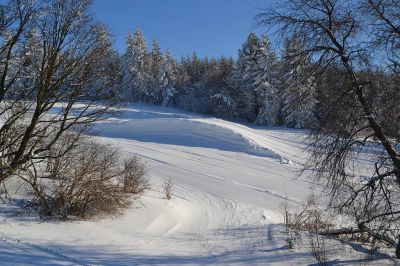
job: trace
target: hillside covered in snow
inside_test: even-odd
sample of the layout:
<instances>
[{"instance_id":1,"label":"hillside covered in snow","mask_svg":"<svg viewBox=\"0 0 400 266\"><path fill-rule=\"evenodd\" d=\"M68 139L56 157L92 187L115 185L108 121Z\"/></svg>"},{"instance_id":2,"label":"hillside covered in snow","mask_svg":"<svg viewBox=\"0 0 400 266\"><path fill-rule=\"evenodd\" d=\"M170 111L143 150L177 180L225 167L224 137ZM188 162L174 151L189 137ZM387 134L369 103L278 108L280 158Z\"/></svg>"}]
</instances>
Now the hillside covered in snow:
<instances>
[{"instance_id":1,"label":"hillside covered in snow","mask_svg":"<svg viewBox=\"0 0 400 266\"><path fill-rule=\"evenodd\" d=\"M285 202L295 207L305 200L310 193L312 185L307 178L298 176L298 167L305 155L303 150L305 143L304 131L281 128L257 128L223 120L190 113L176 109L142 105L130 105L119 110L118 116L96 124L95 129L97 141L117 145L126 155L137 154L145 160L152 188L132 204L130 209L112 217L90 221L74 221L64 222L40 220L35 214L29 215L19 208L24 198L23 190L16 183L13 187L21 199L15 199L9 204L0 206L0 265L24 265L32 263L39 265L241 265L303 265L316 263L306 238L292 250L287 247L285 230L283 224L282 206ZM328 246L328 260L335 264L394 264L386 255L377 256L373 263L369 261L366 249L356 244L327 240ZM172 200L166 200L162 191L162 183L170 178L174 184Z\"/></svg>"}]
</instances>

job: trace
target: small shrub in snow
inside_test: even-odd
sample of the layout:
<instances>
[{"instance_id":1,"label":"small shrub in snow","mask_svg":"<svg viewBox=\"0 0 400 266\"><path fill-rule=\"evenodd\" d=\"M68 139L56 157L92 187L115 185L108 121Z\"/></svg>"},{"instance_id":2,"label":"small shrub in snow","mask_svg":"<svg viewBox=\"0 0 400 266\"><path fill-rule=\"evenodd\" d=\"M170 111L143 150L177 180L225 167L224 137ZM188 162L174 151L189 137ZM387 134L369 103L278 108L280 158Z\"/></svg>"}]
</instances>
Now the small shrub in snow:
<instances>
[{"instance_id":1,"label":"small shrub in snow","mask_svg":"<svg viewBox=\"0 0 400 266\"><path fill-rule=\"evenodd\" d=\"M286 207L285 212L285 223L287 228L299 231L305 231L313 233L319 233L329 231L332 227L332 220L330 216L326 211L320 207L314 196L310 196L306 203L302 208L295 210L290 211Z\"/></svg>"},{"instance_id":2,"label":"small shrub in snow","mask_svg":"<svg viewBox=\"0 0 400 266\"><path fill-rule=\"evenodd\" d=\"M288 249L294 249L294 239L291 237L287 237L286 240L286 245Z\"/></svg>"},{"instance_id":3,"label":"small shrub in snow","mask_svg":"<svg viewBox=\"0 0 400 266\"><path fill-rule=\"evenodd\" d=\"M170 178L169 180L164 182L163 184L163 188L164 194L166 199L169 200L171 199L173 195L174 185L173 181Z\"/></svg>"},{"instance_id":4,"label":"small shrub in snow","mask_svg":"<svg viewBox=\"0 0 400 266\"><path fill-rule=\"evenodd\" d=\"M293 249L295 245L296 241L301 241L302 236L302 232L310 232L309 238L311 252L317 260L319 265L326 265L327 255L324 237L319 234L328 231L332 228L331 217L326 213L324 209L320 208L318 203L314 196L310 196L305 205L298 209L290 210L287 204L284 205L283 210L285 230L287 235L286 241L288 249Z\"/></svg>"},{"instance_id":5,"label":"small shrub in snow","mask_svg":"<svg viewBox=\"0 0 400 266\"><path fill-rule=\"evenodd\" d=\"M148 181L145 177L146 173L146 170L139 157L135 155L135 156L124 159L123 163L123 167L119 178L122 183L123 189L125 193L139 194L144 192L145 190L150 188L150 185Z\"/></svg>"},{"instance_id":6,"label":"small shrub in snow","mask_svg":"<svg viewBox=\"0 0 400 266\"><path fill-rule=\"evenodd\" d=\"M314 234L310 236L310 242L311 252L318 263L318 265L323 266L327 266L328 264L327 249L324 237L321 236L317 234Z\"/></svg>"},{"instance_id":7,"label":"small shrub in snow","mask_svg":"<svg viewBox=\"0 0 400 266\"><path fill-rule=\"evenodd\" d=\"M292 213L289 209L287 202L283 205L283 215L285 228L285 232L287 236L285 240L286 242L286 247L290 249L294 249L295 247L296 242L301 241L301 235L299 231L295 229L294 228L291 222Z\"/></svg>"}]
</instances>

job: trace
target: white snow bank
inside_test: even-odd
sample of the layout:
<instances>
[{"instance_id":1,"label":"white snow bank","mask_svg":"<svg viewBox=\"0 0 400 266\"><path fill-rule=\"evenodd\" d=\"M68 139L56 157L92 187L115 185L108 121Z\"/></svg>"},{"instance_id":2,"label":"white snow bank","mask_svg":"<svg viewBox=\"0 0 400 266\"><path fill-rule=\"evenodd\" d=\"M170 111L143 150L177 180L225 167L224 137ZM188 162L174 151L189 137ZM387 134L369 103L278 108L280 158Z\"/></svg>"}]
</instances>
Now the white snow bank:
<instances>
[{"instance_id":1,"label":"white snow bank","mask_svg":"<svg viewBox=\"0 0 400 266\"><path fill-rule=\"evenodd\" d=\"M192 121L204 123L220 127L231 131L241 136L249 143L257 149L265 150L270 152L270 153L275 155L283 163L291 163L290 159L285 156L285 152L282 152L282 150L276 149L274 147L266 138L266 137L256 130L243 125L215 118L195 118L190 120Z\"/></svg>"},{"instance_id":2,"label":"white snow bank","mask_svg":"<svg viewBox=\"0 0 400 266\"><path fill-rule=\"evenodd\" d=\"M175 119L169 118L142 118L131 120L114 120L103 123L98 123L96 130L101 136L109 138L117 138L142 142L146 142L172 145L188 147L194 147L207 148L233 152L244 153L256 156L267 157L281 160L281 156L266 148L253 144L244 134L240 134L228 127L219 126L201 121L191 120L179 118Z\"/></svg>"}]
</instances>

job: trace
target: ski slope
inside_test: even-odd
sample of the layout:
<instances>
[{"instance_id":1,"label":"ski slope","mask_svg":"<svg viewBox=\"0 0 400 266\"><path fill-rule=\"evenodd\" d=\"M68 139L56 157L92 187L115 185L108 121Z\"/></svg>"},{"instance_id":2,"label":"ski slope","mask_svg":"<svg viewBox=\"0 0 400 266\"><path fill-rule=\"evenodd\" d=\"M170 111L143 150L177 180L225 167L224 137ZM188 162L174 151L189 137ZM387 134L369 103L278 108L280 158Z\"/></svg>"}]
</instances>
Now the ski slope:
<instances>
[{"instance_id":1,"label":"ski slope","mask_svg":"<svg viewBox=\"0 0 400 266\"><path fill-rule=\"evenodd\" d=\"M124 154L138 154L145 160L153 187L128 210L119 216L91 221L73 221L69 222L41 221L35 216L18 215L18 200L12 204L1 206L0 219L0 265L219 265L306 265L316 263L305 242L303 249L290 250L285 247L285 237L280 210L284 201L294 206L301 203L309 195L312 184L306 177L297 177L298 165L304 161L304 132L279 128L258 128L190 113L176 109L142 105L131 105L120 110L117 116L96 124L97 141L117 145ZM366 263L365 252L354 250L354 246L331 241L332 253L328 258L338 264ZM173 200L168 201L163 198L161 183L171 178L175 184ZM371 265L394 263L383 255L379 260L374 261Z\"/></svg>"}]
</instances>

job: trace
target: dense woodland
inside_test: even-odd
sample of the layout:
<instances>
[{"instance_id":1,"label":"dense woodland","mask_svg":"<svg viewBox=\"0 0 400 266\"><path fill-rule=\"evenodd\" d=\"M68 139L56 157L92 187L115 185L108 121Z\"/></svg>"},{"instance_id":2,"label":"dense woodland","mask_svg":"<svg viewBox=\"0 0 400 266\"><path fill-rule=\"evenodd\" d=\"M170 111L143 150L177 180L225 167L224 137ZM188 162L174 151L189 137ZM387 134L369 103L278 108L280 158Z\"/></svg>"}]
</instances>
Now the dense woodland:
<instances>
[{"instance_id":1,"label":"dense woodland","mask_svg":"<svg viewBox=\"0 0 400 266\"><path fill-rule=\"evenodd\" d=\"M306 71L313 66L308 58L294 58L303 48L301 38L286 39L281 57L273 50L270 40L266 35L258 36L254 33L250 33L247 39L238 53L238 57L200 58L194 53L190 56L184 57L177 60L168 49L163 55L157 40L153 40L150 51L142 32L139 28L135 33L128 33L125 53L121 56L114 52L114 56L108 61L106 67L113 78L106 78L101 81L110 89L105 96L119 98L129 101L150 103L157 105L178 107L196 112L210 114L226 118L245 120L260 125L285 125L289 127L303 128L316 121L315 113L318 101L318 97L316 89L318 83L312 75L305 76Z\"/></svg>"},{"instance_id":2,"label":"dense woodland","mask_svg":"<svg viewBox=\"0 0 400 266\"><path fill-rule=\"evenodd\" d=\"M250 33L238 53L237 59L223 56L219 58L199 58L196 54L178 59L173 57L170 50L162 52L157 41L153 41L150 50L140 28L135 33L131 33L127 36L125 53L120 57L115 51L103 67L108 74L99 80L99 86L109 88L102 96L124 101L141 102L159 105L177 107L196 112L208 114L230 119L238 119L261 125L277 125L298 128L308 128L316 126L325 121L324 115L330 113L329 106L341 98L341 87L348 82L340 67L330 66L321 73L315 61L304 53L304 40L298 35L284 40L281 49L275 50L270 40L267 35L258 36L254 33ZM400 96L395 84L396 78L384 69L374 68L363 75L373 75L376 82L388 84L391 89L382 96L372 88L368 93L368 100L372 102L383 101ZM400 123L398 106L390 106L390 111L383 109L378 110L383 119L393 126ZM347 106L342 106L338 111L347 114ZM376 103L379 108L386 108L386 104ZM392 128L392 133L398 137L398 132Z\"/></svg>"}]
</instances>

